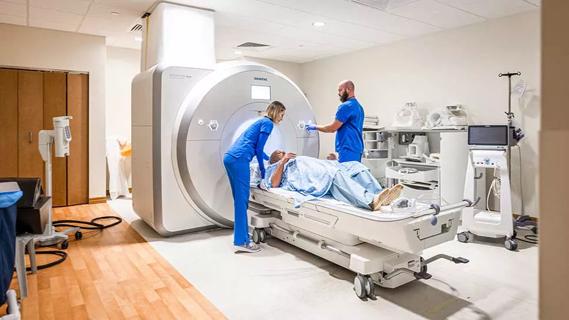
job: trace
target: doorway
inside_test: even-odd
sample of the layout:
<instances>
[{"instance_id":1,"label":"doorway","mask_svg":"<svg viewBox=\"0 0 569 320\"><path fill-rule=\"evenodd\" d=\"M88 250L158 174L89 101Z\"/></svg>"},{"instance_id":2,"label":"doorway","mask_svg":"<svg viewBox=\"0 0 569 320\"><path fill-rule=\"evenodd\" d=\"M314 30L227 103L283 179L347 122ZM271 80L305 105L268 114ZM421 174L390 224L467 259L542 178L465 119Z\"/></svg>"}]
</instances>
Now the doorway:
<instances>
[{"instance_id":1,"label":"doorway","mask_svg":"<svg viewBox=\"0 0 569 320\"><path fill-rule=\"evenodd\" d=\"M38 134L40 130L49 130L53 128L52 117L67 115L71 117L70 124L72 135L70 146L70 156L63 158L52 158L53 206L66 206L88 203L88 130L89 126L88 111L88 92L89 74L60 71L29 70L10 68L0 68L0 138L0 177L38 177L42 179L42 185L45 191L45 178L44 165L38 149Z\"/></svg>"}]
</instances>

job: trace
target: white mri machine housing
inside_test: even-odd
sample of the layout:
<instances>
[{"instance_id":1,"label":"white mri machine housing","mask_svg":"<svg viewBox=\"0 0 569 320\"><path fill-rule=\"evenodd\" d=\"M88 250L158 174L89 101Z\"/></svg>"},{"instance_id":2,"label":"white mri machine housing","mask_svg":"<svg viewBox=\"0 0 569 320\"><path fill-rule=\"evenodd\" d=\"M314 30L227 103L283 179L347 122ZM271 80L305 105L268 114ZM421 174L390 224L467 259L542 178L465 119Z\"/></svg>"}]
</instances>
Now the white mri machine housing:
<instances>
[{"instance_id":1,"label":"white mri machine housing","mask_svg":"<svg viewBox=\"0 0 569 320\"><path fill-rule=\"evenodd\" d=\"M317 157L319 148L318 135L308 135L301 124L310 121L314 122L314 117L307 99L297 86L285 76L269 67L249 62L230 62L218 64L214 70L158 65L136 76L132 86L133 99L132 122L133 169L133 205L137 214L161 235L167 235L200 230L214 226L233 227L233 203L229 183L223 163L223 155L243 130L262 115L270 101L279 100L287 107L286 116L281 124L275 127L265 149L267 154L278 148L304 155Z\"/></svg>"}]
</instances>

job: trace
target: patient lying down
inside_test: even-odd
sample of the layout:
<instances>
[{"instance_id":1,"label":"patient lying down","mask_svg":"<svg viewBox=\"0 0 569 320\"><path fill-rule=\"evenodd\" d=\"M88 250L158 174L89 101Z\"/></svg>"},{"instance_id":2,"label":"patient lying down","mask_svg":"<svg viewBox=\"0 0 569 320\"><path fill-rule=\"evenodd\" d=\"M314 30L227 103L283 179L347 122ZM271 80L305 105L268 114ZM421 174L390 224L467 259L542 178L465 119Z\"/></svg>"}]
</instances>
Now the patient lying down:
<instances>
[{"instance_id":1,"label":"patient lying down","mask_svg":"<svg viewBox=\"0 0 569 320\"><path fill-rule=\"evenodd\" d=\"M268 188L275 188L279 187L288 190L298 192L303 195L318 198L327 195L331 196L335 199L358 207L378 211L382 206L387 205L400 196L403 186L397 185L389 189L383 189L371 174L369 169L357 161L340 163L336 161L324 160L302 156L296 157L295 153L287 153L281 150L277 150L270 155L270 165L267 169L263 185Z\"/></svg>"}]
</instances>

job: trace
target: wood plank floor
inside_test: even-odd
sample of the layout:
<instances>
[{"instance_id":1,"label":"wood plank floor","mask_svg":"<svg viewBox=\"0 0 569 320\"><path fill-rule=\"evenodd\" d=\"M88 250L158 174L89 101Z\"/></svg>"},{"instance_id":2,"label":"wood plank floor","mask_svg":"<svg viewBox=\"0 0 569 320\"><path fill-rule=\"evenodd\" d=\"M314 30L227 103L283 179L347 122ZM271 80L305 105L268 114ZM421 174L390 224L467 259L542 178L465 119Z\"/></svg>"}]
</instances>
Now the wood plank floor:
<instances>
[{"instance_id":1,"label":"wood plank floor","mask_svg":"<svg viewBox=\"0 0 569 320\"><path fill-rule=\"evenodd\" d=\"M170 265L127 223L123 222L117 226L107 229L102 232L84 232L84 240L71 242L67 250L68 256L66 261L54 267L42 270L34 275L28 274L29 296L23 302L22 309L23 319L225 319L224 315L220 312ZM94 204L54 209L54 219L70 219L89 220L97 216L115 215L107 204ZM40 264L54 259L44 256L38 256ZM18 288L15 275L11 287ZM1 307L0 315L5 314L5 307Z\"/></svg>"}]
</instances>

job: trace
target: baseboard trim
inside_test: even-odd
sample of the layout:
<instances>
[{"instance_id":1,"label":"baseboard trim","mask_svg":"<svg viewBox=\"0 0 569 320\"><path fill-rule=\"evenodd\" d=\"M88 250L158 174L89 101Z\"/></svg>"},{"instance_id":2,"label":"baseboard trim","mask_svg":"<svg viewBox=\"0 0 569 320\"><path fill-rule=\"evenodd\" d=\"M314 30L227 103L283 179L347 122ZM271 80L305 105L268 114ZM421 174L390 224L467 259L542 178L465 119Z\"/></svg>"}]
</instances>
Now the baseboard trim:
<instances>
[{"instance_id":1,"label":"baseboard trim","mask_svg":"<svg viewBox=\"0 0 569 320\"><path fill-rule=\"evenodd\" d=\"M107 201L107 197L95 197L93 198L89 198L88 204L93 204L106 203Z\"/></svg>"}]
</instances>

